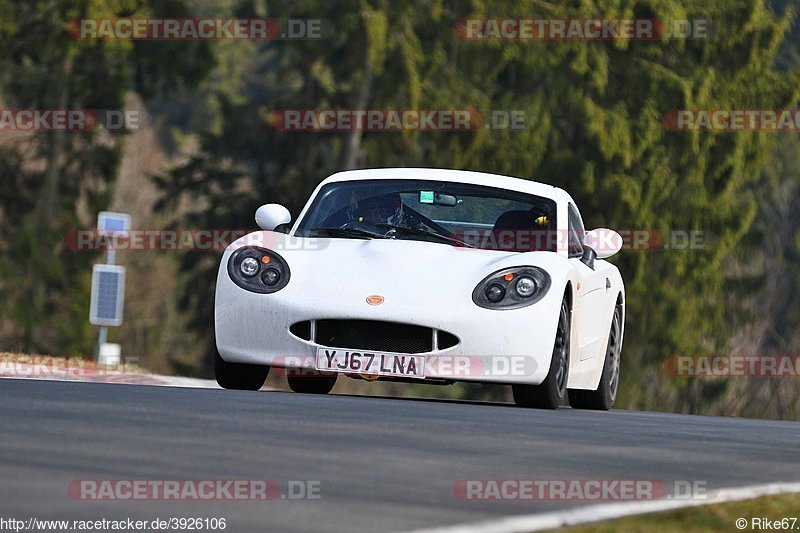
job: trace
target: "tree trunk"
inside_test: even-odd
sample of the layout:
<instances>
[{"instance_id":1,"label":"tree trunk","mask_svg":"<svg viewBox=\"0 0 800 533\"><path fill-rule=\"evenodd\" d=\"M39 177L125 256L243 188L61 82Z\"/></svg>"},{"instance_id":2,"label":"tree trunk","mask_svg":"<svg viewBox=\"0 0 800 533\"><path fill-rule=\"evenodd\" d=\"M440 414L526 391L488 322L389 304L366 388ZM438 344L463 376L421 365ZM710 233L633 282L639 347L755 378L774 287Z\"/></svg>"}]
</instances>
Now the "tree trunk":
<instances>
[{"instance_id":1,"label":"tree trunk","mask_svg":"<svg viewBox=\"0 0 800 533\"><path fill-rule=\"evenodd\" d=\"M50 134L50 148L47 159L47 165L42 193L40 197L40 205L43 222L47 227L52 227L56 213L58 198L61 164L61 156L64 151L67 131L57 130ZM62 110L66 109L69 104L69 79L72 69L73 62L71 57L66 57L62 63L57 109Z\"/></svg>"},{"instance_id":2,"label":"tree trunk","mask_svg":"<svg viewBox=\"0 0 800 533\"><path fill-rule=\"evenodd\" d=\"M356 127L347 133L341 159L341 170L347 170L356 168L360 151L361 140L363 131L359 128ZM355 110L364 110L368 104L371 94L371 87L373 76L373 71L368 52L365 56L364 69L364 73L359 91L354 107Z\"/></svg>"}]
</instances>

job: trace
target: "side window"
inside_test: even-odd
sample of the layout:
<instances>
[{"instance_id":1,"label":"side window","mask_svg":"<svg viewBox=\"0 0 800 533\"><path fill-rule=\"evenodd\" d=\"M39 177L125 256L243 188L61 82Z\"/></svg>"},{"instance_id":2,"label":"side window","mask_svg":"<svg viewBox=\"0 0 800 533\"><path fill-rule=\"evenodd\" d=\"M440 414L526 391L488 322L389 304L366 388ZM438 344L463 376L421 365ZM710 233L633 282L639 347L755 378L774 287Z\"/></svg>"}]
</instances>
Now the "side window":
<instances>
[{"instance_id":1,"label":"side window","mask_svg":"<svg viewBox=\"0 0 800 533\"><path fill-rule=\"evenodd\" d=\"M583 248L582 244L585 233L580 217L575 207L570 203L568 206L568 253L570 257L580 257L583 253Z\"/></svg>"}]
</instances>

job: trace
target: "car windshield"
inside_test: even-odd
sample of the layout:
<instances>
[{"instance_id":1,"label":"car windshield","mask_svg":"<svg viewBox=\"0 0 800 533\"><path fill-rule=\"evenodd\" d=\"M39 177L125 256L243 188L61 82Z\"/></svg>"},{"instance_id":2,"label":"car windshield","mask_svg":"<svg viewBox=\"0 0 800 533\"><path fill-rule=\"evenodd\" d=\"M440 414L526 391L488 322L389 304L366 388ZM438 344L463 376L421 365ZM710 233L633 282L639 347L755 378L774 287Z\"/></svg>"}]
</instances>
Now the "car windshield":
<instances>
[{"instance_id":1,"label":"car windshield","mask_svg":"<svg viewBox=\"0 0 800 533\"><path fill-rule=\"evenodd\" d=\"M329 237L359 239L386 238L427 241L459 246L520 252L533 251L556 251L556 204L552 199L488 186L429 180L357 180L330 183L322 187L298 226L296 235L307 237Z\"/></svg>"}]
</instances>

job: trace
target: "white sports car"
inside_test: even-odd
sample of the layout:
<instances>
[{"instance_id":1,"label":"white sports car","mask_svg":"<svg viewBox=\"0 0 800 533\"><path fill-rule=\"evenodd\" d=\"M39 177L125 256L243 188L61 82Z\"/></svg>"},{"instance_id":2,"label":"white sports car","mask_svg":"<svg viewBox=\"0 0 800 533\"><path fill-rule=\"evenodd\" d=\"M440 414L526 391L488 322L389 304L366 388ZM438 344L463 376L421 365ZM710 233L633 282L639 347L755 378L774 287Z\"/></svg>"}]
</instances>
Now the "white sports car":
<instances>
[{"instance_id":1,"label":"white sports car","mask_svg":"<svg viewBox=\"0 0 800 533\"><path fill-rule=\"evenodd\" d=\"M216 379L223 388L254 390L261 388L271 367L285 370L292 391L323 394L331 390L340 374L357 379L449 384L459 381L511 384L515 402L521 406L556 408L567 395L573 408L610 409L617 395L625 312L625 289L618 269L603 259L619 251L623 240L615 231L600 229L586 233L577 206L566 191L552 186L511 177L467 171L404 168L349 171L333 175L320 183L293 226L287 208L267 203L256 211L256 222L264 231L253 232L232 243L223 255L218 272L215 303Z\"/></svg>"}]
</instances>

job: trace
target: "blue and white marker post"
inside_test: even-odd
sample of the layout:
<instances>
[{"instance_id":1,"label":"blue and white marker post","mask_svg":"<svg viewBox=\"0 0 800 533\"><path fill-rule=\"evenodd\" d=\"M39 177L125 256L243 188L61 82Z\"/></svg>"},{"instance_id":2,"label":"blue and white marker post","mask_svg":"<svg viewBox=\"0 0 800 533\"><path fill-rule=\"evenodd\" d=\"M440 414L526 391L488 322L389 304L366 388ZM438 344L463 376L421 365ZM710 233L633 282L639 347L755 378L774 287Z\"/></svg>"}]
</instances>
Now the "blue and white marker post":
<instances>
[{"instance_id":1,"label":"blue and white marker post","mask_svg":"<svg viewBox=\"0 0 800 533\"><path fill-rule=\"evenodd\" d=\"M108 326L121 326L123 319L125 275L125 267L115 265L116 253L113 247L114 235L121 233L127 233L131 228L131 217L127 214L102 211L98 215L98 237L104 237L109 244L107 250L105 264L97 264L93 266L92 279L90 313L90 324L100 325L96 355L97 363L105 365L118 365L120 361L121 349L120 345L107 342Z\"/></svg>"}]
</instances>

